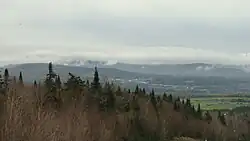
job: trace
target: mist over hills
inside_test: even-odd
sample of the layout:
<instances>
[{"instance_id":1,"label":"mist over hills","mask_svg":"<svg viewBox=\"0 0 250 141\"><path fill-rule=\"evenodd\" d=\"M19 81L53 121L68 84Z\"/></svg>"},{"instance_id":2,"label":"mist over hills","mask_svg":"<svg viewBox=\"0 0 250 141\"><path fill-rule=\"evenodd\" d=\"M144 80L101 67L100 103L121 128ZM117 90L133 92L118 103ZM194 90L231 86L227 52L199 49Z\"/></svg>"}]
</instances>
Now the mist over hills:
<instances>
[{"instance_id":1,"label":"mist over hills","mask_svg":"<svg viewBox=\"0 0 250 141\"><path fill-rule=\"evenodd\" d=\"M183 64L139 64L115 63L112 64L104 61L98 62L100 61L82 60L77 60L73 61L62 62L58 63L58 62L53 63L54 69L57 74L59 74L62 80L66 80L68 77L68 73L70 72L74 74L83 78L91 80L93 76L93 68L97 66L102 81L109 80L115 81L118 84L120 84L125 87L133 88L137 83L149 91L154 88L156 92L162 92L168 90L182 90L189 91L193 93L225 93L246 92L250 92L249 85L250 87L250 74L248 70L248 66L232 65L207 64L203 63ZM41 80L45 78L45 75L48 71L48 63L24 63L26 64L8 65L2 68L2 73L4 68L8 68L10 75L15 76L19 76L20 71L24 72L23 73L23 77L25 82L31 83L35 80Z\"/></svg>"},{"instance_id":2,"label":"mist over hills","mask_svg":"<svg viewBox=\"0 0 250 141\"><path fill-rule=\"evenodd\" d=\"M131 78L147 76L147 77L152 76L152 77L159 76L163 76L168 75L166 76L189 77L215 77L238 78L250 78L250 67L247 65L233 65L211 64L202 63L180 64L132 64L116 62L117 63L111 63L107 61L80 60L66 60L64 61L58 61L53 63L57 72L62 75L66 74L69 72L75 73L77 75L84 77L93 75L92 74L93 69L96 65L100 69L100 73L104 76L109 77L114 77ZM18 75L21 70L25 74L23 75L30 74L27 77L28 81L30 76L30 79L35 79L42 78L42 74L43 75L47 73L47 67L48 67L46 63L26 63L22 64L17 64L7 65L2 68L9 68L10 72L14 74L14 75Z\"/></svg>"},{"instance_id":3,"label":"mist over hills","mask_svg":"<svg viewBox=\"0 0 250 141\"><path fill-rule=\"evenodd\" d=\"M70 66L76 66L89 67L94 68L92 67L97 66L101 68L114 68L126 71L133 72L148 74L166 75L183 76L212 76L231 77L235 78L240 77L246 77L250 76L250 66L248 65L230 65L216 64L200 63L178 64L133 64L117 62L116 63L107 61L103 61L81 60L71 60L63 61L63 60L56 63L58 64Z\"/></svg>"}]
</instances>

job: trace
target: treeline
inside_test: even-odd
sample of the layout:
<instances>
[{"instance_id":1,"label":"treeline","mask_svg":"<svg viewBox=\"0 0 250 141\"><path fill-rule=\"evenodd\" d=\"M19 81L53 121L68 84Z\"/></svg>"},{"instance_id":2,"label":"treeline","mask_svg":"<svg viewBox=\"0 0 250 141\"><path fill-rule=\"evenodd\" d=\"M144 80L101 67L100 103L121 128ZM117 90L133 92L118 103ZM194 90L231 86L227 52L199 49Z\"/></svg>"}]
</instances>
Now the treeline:
<instances>
[{"instance_id":1,"label":"treeline","mask_svg":"<svg viewBox=\"0 0 250 141\"><path fill-rule=\"evenodd\" d=\"M200 104L196 107L192 105L190 99L182 99L166 93L159 95L155 94L154 89L149 93L146 92L144 88L141 88L137 85L134 90L119 87L120 86L108 81L101 84L97 67L95 67L94 72L93 81L85 80L69 72L67 82L62 82L59 75L54 71L52 63L49 63L48 68L48 72L45 77L45 80L39 81L34 80L34 83L32 87L32 98L34 96L36 108L45 109L52 109L56 111L63 110L73 103L80 103L84 101L81 107L85 110L90 111L91 108L96 107L99 113L104 113L112 115L127 115L129 118L130 131L128 135L120 137L122 140L135 141L139 141L144 140L148 141L169 140L175 137L187 136L190 137L215 141L219 141L223 138L232 139L239 138L238 134L232 137L231 136L227 137L216 131L211 123L215 120L220 122L220 126L227 126L225 116L219 110L217 119L213 119L213 117L209 111L202 111ZM18 80L14 77L10 77L8 70L5 69L4 75L0 77L0 82L1 93L7 97L13 93L17 93L17 89L25 87L21 71ZM155 116L156 118L155 129L151 129L143 124L148 124L147 117L143 117L142 114L148 105L153 108L150 112L150 116ZM186 129L184 126L193 127L193 129ZM182 124L178 128L173 127ZM11 85L17 85L18 87L14 87ZM166 131L165 127L169 127L167 131Z\"/></svg>"}]
</instances>

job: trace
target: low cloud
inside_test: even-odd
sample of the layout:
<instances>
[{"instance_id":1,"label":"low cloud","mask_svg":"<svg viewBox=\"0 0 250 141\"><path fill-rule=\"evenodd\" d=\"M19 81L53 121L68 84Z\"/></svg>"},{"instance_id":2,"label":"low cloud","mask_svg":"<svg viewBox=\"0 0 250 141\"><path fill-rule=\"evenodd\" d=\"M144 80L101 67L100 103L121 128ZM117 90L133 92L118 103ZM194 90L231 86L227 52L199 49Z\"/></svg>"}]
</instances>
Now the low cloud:
<instances>
[{"instance_id":1,"label":"low cloud","mask_svg":"<svg viewBox=\"0 0 250 141\"><path fill-rule=\"evenodd\" d=\"M249 56L241 55L250 52L250 29L248 25L250 24L250 2L247 0L211 0L206 2L198 0L182 1L172 1L160 0L156 1L148 0L129 0L125 1L107 0L104 1L60 0L51 1L47 0L40 1L24 0L0 0L0 54L2 63L35 62L46 62L50 60L57 60L68 57L103 60L115 60L124 62L171 63L207 62L216 63L250 63Z\"/></svg>"}]
</instances>

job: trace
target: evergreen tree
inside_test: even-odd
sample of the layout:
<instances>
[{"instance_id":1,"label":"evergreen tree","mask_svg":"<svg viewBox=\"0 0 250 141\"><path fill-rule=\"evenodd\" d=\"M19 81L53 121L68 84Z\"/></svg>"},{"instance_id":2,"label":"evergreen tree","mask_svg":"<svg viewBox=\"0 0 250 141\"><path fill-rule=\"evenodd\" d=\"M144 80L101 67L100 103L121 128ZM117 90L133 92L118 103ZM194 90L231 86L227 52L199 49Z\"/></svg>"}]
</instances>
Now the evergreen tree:
<instances>
[{"instance_id":1,"label":"evergreen tree","mask_svg":"<svg viewBox=\"0 0 250 141\"><path fill-rule=\"evenodd\" d=\"M14 76L13 79L14 84L16 84L16 76Z\"/></svg>"},{"instance_id":2,"label":"evergreen tree","mask_svg":"<svg viewBox=\"0 0 250 141\"><path fill-rule=\"evenodd\" d=\"M150 94L150 99L152 104L155 105L156 105L156 102L154 89L152 89L152 92Z\"/></svg>"},{"instance_id":3,"label":"evergreen tree","mask_svg":"<svg viewBox=\"0 0 250 141\"><path fill-rule=\"evenodd\" d=\"M144 87L142 91L144 95L146 95L146 91Z\"/></svg>"},{"instance_id":4,"label":"evergreen tree","mask_svg":"<svg viewBox=\"0 0 250 141\"><path fill-rule=\"evenodd\" d=\"M168 97L168 101L171 102L173 101L173 98L171 93Z\"/></svg>"},{"instance_id":5,"label":"evergreen tree","mask_svg":"<svg viewBox=\"0 0 250 141\"><path fill-rule=\"evenodd\" d=\"M191 107L191 103L190 99L187 98L186 101L186 105L184 106L188 107Z\"/></svg>"},{"instance_id":6,"label":"evergreen tree","mask_svg":"<svg viewBox=\"0 0 250 141\"><path fill-rule=\"evenodd\" d=\"M5 69L4 76L5 85L8 86L8 85L9 81L8 83L9 79L9 73L8 69Z\"/></svg>"},{"instance_id":7,"label":"evergreen tree","mask_svg":"<svg viewBox=\"0 0 250 141\"><path fill-rule=\"evenodd\" d=\"M139 87L140 86L136 85L135 94L138 94L139 92Z\"/></svg>"},{"instance_id":8,"label":"evergreen tree","mask_svg":"<svg viewBox=\"0 0 250 141\"><path fill-rule=\"evenodd\" d=\"M221 116L221 111L218 111L218 120Z\"/></svg>"},{"instance_id":9,"label":"evergreen tree","mask_svg":"<svg viewBox=\"0 0 250 141\"><path fill-rule=\"evenodd\" d=\"M56 85L58 89L61 89L61 84L62 84L59 74L56 78Z\"/></svg>"},{"instance_id":10,"label":"evergreen tree","mask_svg":"<svg viewBox=\"0 0 250 141\"><path fill-rule=\"evenodd\" d=\"M23 79L22 72L20 72L19 77L19 84L22 85L23 85Z\"/></svg>"},{"instance_id":11,"label":"evergreen tree","mask_svg":"<svg viewBox=\"0 0 250 141\"><path fill-rule=\"evenodd\" d=\"M163 96L163 100L166 101L168 101L168 98L166 93L164 92Z\"/></svg>"},{"instance_id":12,"label":"evergreen tree","mask_svg":"<svg viewBox=\"0 0 250 141\"><path fill-rule=\"evenodd\" d=\"M176 100L179 102L180 101L180 97L178 96Z\"/></svg>"},{"instance_id":13,"label":"evergreen tree","mask_svg":"<svg viewBox=\"0 0 250 141\"><path fill-rule=\"evenodd\" d=\"M176 100L174 102L174 110L176 111L180 110L178 108L178 104Z\"/></svg>"},{"instance_id":14,"label":"evergreen tree","mask_svg":"<svg viewBox=\"0 0 250 141\"><path fill-rule=\"evenodd\" d=\"M197 117L201 119L202 117L202 113L201 109L200 104L198 104L197 113Z\"/></svg>"},{"instance_id":15,"label":"evergreen tree","mask_svg":"<svg viewBox=\"0 0 250 141\"><path fill-rule=\"evenodd\" d=\"M90 83L89 85L89 80L86 81L86 86L89 87Z\"/></svg>"},{"instance_id":16,"label":"evergreen tree","mask_svg":"<svg viewBox=\"0 0 250 141\"><path fill-rule=\"evenodd\" d=\"M154 107L155 109L156 107L157 101L156 101L154 89L152 89L152 92L150 94L150 100L152 104ZM157 109L156 108L156 110L157 110Z\"/></svg>"},{"instance_id":17,"label":"evergreen tree","mask_svg":"<svg viewBox=\"0 0 250 141\"><path fill-rule=\"evenodd\" d=\"M194 104L192 107L192 112L195 116L196 110Z\"/></svg>"},{"instance_id":18,"label":"evergreen tree","mask_svg":"<svg viewBox=\"0 0 250 141\"><path fill-rule=\"evenodd\" d=\"M218 118L220 122L224 125L226 125L226 120L224 114L221 114L220 110L218 113Z\"/></svg>"},{"instance_id":19,"label":"evergreen tree","mask_svg":"<svg viewBox=\"0 0 250 141\"><path fill-rule=\"evenodd\" d=\"M138 102L138 98L134 95L133 94L131 105L131 109L135 111L136 112L138 112L140 109Z\"/></svg>"},{"instance_id":20,"label":"evergreen tree","mask_svg":"<svg viewBox=\"0 0 250 141\"><path fill-rule=\"evenodd\" d=\"M131 92L131 90L129 88L128 91L129 95Z\"/></svg>"},{"instance_id":21,"label":"evergreen tree","mask_svg":"<svg viewBox=\"0 0 250 141\"><path fill-rule=\"evenodd\" d=\"M95 68L94 77L93 81L91 85L92 85L92 88L97 89L101 88L100 87L99 76L99 74L96 66Z\"/></svg>"},{"instance_id":22,"label":"evergreen tree","mask_svg":"<svg viewBox=\"0 0 250 141\"><path fill-rule=\"evenodd\" d=\"M52 63L51 61L48 66L48 74L46 76L45 82L46 88L47 88L49 92L55 92L56 90L56 84L55 83L57 75L54 73Z\"/></svg>"},{"instance_id":23,"label":"evergreen tree","mask_svg":"<svg viewBox=\"0 0 250 141\"><path fill-rule=\"evenodd\" d=\"M182 101L183 106L185 103L184 98Z\"/></svg>"},{"instance_id":24,"label":"evergreen tree","mask_svg":"<svg viewBox=\"0 0 250 141\"><path fill-rule=\"evenodd\" d=\"M69 76L69 78L65 84L66 87L67 85L67 89L70 90L77 90L75 89L79 90L83 90L82 89L84 86L85 82L78 76L76 76L71 73L69 73L70 78ZM61 83L60 77L57 77L56 83L57 87L57 88L61 87L60 83Z\"/></svg>"},{"instance_id":25,"label":"evergreen tree","mask_svg":"<svg viewBox=\"0 0 250 141\"><path fill-rule=\"evenodd\" d=\"M3 89L5 94L5 85L4 78L3 80L1 73L0 75L0 90L2 93Z\"/></svg>"},{"instance_id":26,"label":"evergreen tree","mask_svg":"<svg viewBox=\"0 0 250 141\"><path fill-rule=\"evenodd\" d=\"M209 112L208 110L205 114L205 120L209 121L208 122L209 124L212 120L212 117Z\"/></svg>"},{"instance_id":27,"label":"evergreen tree","mask_svg":"<svg viewBox=\"0 0 250 141\"><path fill-rule=\"evenodd\" d=\"M122 91L121 93L121 87L118 85L116 92L116 95L121 96Z\"/></svg>"},{"instance_id":28,"label":"evergreen tree","mask_svg":"<svg viewBox=\"0 0 250 141\"><path fill-rule=\"evenodd\" d=\"M161 101L161 99L159 95L157 97L157 102L160 103Z\"/></svg>"},{"instance_id":29,"label":"evergreen tree","mask_svg":"<svg viewBox=\"0 0 250 141\"><path fill-rule=\"evenodd\" d=\"M48 71L49 69L49 74L53 74L54 72L53 71L52 62L49 62Z\"/></svg>"},{"instance_id":30,"label":"evergreen tree","mask_svg":"<svg viewBox=\"0 0 250 141\"><path fill-rule=\"evenodd\" d=\"M110 110L114 108L115 106L115 96L114 96L111 84L110 84L107 82L106 82L104 87L104 91L102 96L101 94L100 108L103 109Z\"/></svg>"},{"instance_id":31,"label":"evergreen tree","mask_svg":"<svg viewBox=\"0 0 250 141\"><path fill-rule=\"evenodd\" d=\"M35 79L34 84L35 89L37 87L37 83Z\"/></svg>"}]
</instances>

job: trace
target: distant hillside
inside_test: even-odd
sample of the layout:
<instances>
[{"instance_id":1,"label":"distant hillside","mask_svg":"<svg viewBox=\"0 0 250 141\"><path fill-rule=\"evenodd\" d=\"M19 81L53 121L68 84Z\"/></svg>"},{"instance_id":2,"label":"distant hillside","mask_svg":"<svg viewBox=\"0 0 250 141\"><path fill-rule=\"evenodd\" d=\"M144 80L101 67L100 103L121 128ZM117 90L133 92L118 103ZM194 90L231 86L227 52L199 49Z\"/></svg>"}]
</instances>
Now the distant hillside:
<instances>
[{"instance_id":1,"label":"distant hillside","mask_svg":"<svg viewBox=\"0 0 250 141\"><path fill-rule=\"evenodd\" d=\"M6 68L8 68L11 75L15 76L19 76L20 71L24 72L23 73L24 81L28 82L32 82L34 80L39 80L44 78L48 71L48 64L44 63L26 63L28 64L13 65ZM92 77L93 75L93 68L90 68L82 66L72 66L58 65L54 65L54 69L56 73L57 73L62 77L60 78L65 79L68 77L68 73L70 72L76 75L83 77ZM104 77L109 77L116 78L114 77L121 78L134 78L146 76L146 74L143 74L125 71L114 68L98 68L99 72L101 77L106 78Z\"/></svg>"},{"instance_id":2,"label":"distant hillside","mask_svg":"<svg viewBox=\"0 0 250 141\"><path fill-rule=\"evenodd\" d=\"M66 64L70 66L74 66L91 67L97 66L103 68L114 68L126 71L141 73L150 74L165 75L186 76L212 76L231 77L235 78L240 77L249 77L250 79L250 69L249 65L232 65L210 64L202 63L180 64L140 64L116 63L111 63L107 61L99 61L83 60L79 59L75 60L65 59L67 60L63 60L56 62L59 64Z\"/></svg>"},{"instance_id":3,"label":"distant hillside","mask_svg":"<svg viewBox=\"0 0 250 141\"><path fill-rule=\"evenodd\" d=\"M113 68L117 68L123 70L135 72L146 73L151 73L163 75L187 76L212 76L231 77L235 77L233 78L242 77L249 77L250 75L248 67L242 66L233 66L221 65L205 64L201 63L187 64L160 64L154 65L144 64L146 65L132 64L119 63L112 65Z\"/></svg>"}]
</instances>

